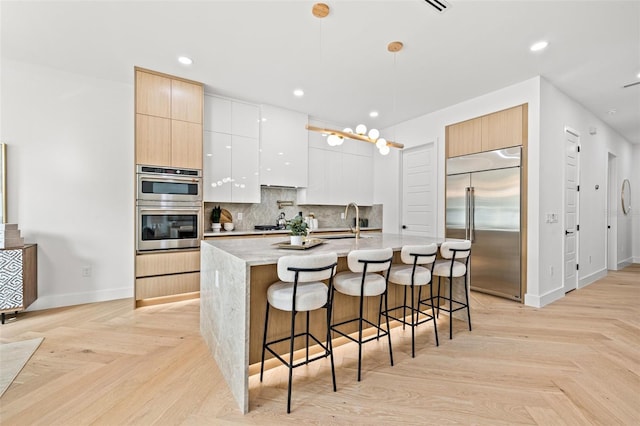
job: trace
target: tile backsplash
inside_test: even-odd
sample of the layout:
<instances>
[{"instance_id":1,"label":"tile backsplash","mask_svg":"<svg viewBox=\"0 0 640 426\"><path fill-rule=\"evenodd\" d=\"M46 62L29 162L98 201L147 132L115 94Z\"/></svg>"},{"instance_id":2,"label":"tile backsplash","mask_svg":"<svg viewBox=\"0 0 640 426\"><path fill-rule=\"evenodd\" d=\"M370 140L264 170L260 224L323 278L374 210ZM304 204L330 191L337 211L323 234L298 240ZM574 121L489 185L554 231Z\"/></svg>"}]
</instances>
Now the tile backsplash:
<instances>
[{"instance_id":1,"label":"tile backsplash","mask_svg":"<svg viewBox=\"0 0 640 426\"><path fill-rule=\"evenodd\" d=\"M344 213L345 205L307 205L297 206L296 201L296 189L276 187L261 187L261 203L222 203L204 202L205 233L211 230L211 212L214 206L218 205L231 213L236 230L253 230L255 225L275 225L280 212L284 212L286 219L290 219L302 211L302 216L308 216L311 212L318 220L319 228L345 228L352 224L355 213L353 209L349 208L348 219L344 220L340 218L341 213ZM382 205L375 205L371 206L359 206L360 218L368 218L369 227L382 227ZM279 210L277 201L292 201L294 206L286 206ZM238 213L242 213L242 219L238 220Z\"/></svg>"}]
</instances>

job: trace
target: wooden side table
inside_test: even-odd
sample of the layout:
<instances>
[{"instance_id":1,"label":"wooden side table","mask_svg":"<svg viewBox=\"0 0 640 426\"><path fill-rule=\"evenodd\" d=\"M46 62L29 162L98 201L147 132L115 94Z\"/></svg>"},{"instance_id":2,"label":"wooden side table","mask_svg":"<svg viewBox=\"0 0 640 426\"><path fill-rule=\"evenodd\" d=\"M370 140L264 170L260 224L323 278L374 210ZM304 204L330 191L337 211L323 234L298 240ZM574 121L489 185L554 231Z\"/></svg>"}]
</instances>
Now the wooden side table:
<instances>
[{"instance_id":1,"label":"wooden side table","mask_svg":"<svg viewBox=\"0 0 640 426\"><path fill-rule=\"evenodd\" d=\"M27 244L21 247L0 249L0 311L2 324L5 324L5 313L10 312L16 313L27 309L37 298L37 244Z\"/></svg>"}]
</instances>

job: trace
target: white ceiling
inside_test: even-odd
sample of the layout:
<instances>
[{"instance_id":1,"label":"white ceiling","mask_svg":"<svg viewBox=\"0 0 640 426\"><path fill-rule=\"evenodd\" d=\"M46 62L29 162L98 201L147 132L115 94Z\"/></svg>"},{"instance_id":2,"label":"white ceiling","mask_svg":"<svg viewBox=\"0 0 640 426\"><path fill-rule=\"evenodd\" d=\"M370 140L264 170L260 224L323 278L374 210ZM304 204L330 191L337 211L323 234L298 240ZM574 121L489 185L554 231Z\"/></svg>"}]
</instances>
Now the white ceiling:
<instances>
[{"instance_id":1,"label":"white ceiling","mask_svg":"<svg viewBox=\"0 0 640 426\"><path fill-rule=\"evenodd\" d=\"M1 1L1 56L102 78L132 83L135 65L203 82L207 91L253 102L270 104L308 113L313 117L354 126L360 122L382 128L539 75L541 75L606 122L633 143L640 143L640 84L624 90L623 86L640 80L640 1L512 1L448 0L452 8L440 15L421 0L354 1L324 0L332 9L323 21L311 15L312 1L68 1ZM529 46L539 39L549 40L549 46L544 52L530 53ZM396 55L386 50L388 42L400 40L406 47ZM179 55L191 56L195 62L188 67L176 63ZM291 95L294 88L302 88L306 95L300 99ZM381 115L373 120L367 114L374 109Z\"/></svg>"}]
</instances>

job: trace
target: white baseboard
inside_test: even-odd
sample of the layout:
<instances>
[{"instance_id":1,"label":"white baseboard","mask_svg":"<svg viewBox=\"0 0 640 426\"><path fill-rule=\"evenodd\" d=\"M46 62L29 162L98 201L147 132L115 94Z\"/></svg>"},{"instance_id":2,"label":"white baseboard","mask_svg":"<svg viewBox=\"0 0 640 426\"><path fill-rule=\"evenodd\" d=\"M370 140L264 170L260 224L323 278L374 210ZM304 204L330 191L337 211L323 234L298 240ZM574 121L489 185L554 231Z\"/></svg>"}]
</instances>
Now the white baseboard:
<instances>
[{"instance_id":1,"label":"white baseboard","mask_svg":"<svg viewBox=\"0 0 640 426\"><path fill-rule=\"evenodd\" d=\"M525 305L540 308L564 297L565 292L563 287L560 287L540 296L528 294L529 293L525 294Z\"/></svg>"},{"instance_id":2,"label":"white baseboard","mask_svg":"<svg viewBox=\"0 0 640 426\"><path fill-rule=\"evenodd\" d=\"M133 298L133 290L130 286L125 288L113 289L98 291L72 293L49 296L39 296L37 300L26 310L32 311L69 306L90 303L100 302L128 298Z\"/></svg>"},{"instance_id":3,"label":"white baseboard","mask_svg":"<svg viewBox=\"0 0 640 426\"><path fill-rule=\"evenodd\" d=\"M605 267L604 269L595 272L585 277L579 279L578 285L577 288L579 289L583 288L596 281L607 276L608 271Z\"/></svg>"},{"instance_id":4,"label":"white baseboard","mask_svg":"<svg viewBox=\"0 0 640 426\"><path fill-rule=\"evenodd\" d=\"M633 263L640 263L640 257L633 257Z\"/></svg>"},{"instance_id":5,"label":"white baseboard","mask_svg":"<svg viewBox=\"0 0 640 426\"><path fill-rule=\"evenodd\" d=\"M630 266L634 263L632 257L627 258L617 263L617 270L620 270L628 266Z\"/></svg>"}]
</instances>

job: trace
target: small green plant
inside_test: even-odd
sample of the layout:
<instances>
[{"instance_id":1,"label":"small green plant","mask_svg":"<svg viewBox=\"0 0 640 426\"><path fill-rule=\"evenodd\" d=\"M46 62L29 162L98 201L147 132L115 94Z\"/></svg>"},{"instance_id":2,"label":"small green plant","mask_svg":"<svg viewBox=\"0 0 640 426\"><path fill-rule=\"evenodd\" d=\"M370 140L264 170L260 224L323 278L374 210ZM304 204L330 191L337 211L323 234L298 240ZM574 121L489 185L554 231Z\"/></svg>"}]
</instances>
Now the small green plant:
<instances>
[{"instance_id":1,"label":"small green plant","mask_svg":"<svg viewBox=\"0 0 640 426\"><path fill-rule=\"evenodd\" d=\"M211 214L211 221L214 223L220 223L221 214L221 210L220 206L215 206L212 211Z\"/></svg>"},{"instance_id":2,"label":"small green plant","mask_svg":"<svg viewBox=\"0 0 640 426\"><path fill-rule=\"evenodd\" d=\"M307 234L308 229L308 225L304 220L302 216L296 216L292 219L287 221L286 229L291 231L291 235L298 236L303 236Z\"/></svg>"}]
</instances>

